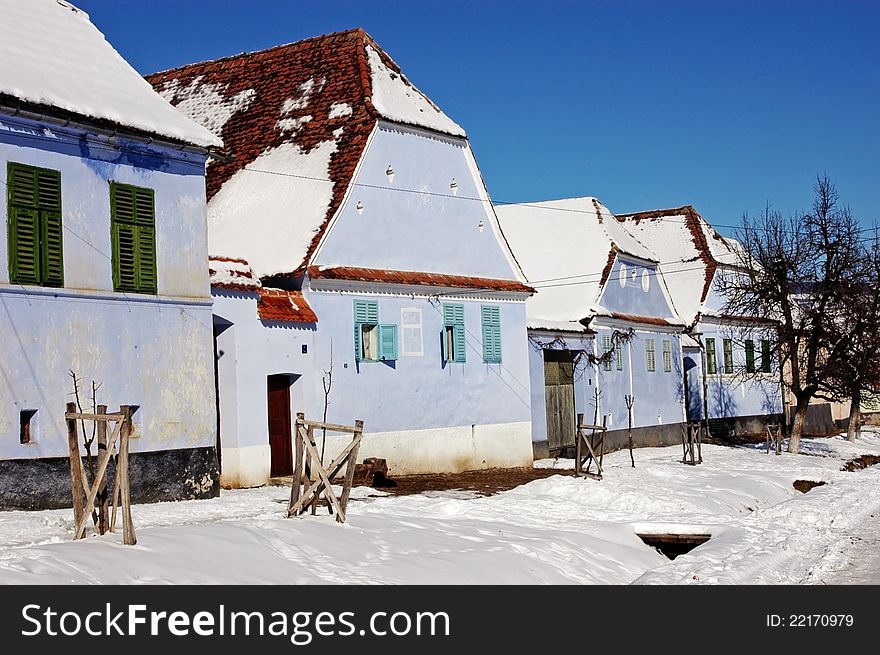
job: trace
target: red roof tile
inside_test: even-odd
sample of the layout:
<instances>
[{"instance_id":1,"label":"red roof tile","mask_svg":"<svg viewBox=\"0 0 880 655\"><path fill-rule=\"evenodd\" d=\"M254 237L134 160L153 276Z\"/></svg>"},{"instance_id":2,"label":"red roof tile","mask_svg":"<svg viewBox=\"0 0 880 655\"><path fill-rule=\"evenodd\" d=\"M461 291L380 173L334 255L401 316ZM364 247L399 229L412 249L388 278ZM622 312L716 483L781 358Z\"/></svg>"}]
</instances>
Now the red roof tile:
<instances>
[{"instance_id":1,"label":"red roof tile","mask_svg":"<svg viewBox=\"0 0 880 655\"><path fill-rule=\"evenodd\" d=\"M196 63L146 76L147 80L174 105L195 119L210 122L223 140L230 158L213 160L207 170L206 189L209 202L227 181L263 154L286 144L294 144L306 155L325 142L334 141L336 147L330 158L327 175L332 185L332 196L323 217L307 217L317 227L305 252L291 250L289 269L277 275L296 275L302 272L314 253L331 219L337 212L349 187L370 135L380 116L373 103L372 80L367 48L373 48L385 66L405 84L411 86L393 60L361 28L311 38L298 42L206 62ZM253 229L258 223L259 217L242 215L243 229ZM219 111L218 105L239 108L228 116ZM296 210L290 212L290 220L297 220ZM351 111L333 111L345 105ZM306 95L304 88L315 89Z\"/></svg>"},{"instance_id":2,"label":"red roof tile","mask_svg":"<svg viewBox=\"0 0 880 655\"><path fill-rule=\"evenodd\" d=\"M291 291L276 289L268 289L264 288L260 290L260 299L257 305L258 317L264 321L276 321L300 323L318 323L318 318L306 301L302 293L298 291Z\"/></svg>"},{"instance_id":3,"label":"red roof tile","mask_svg":"<svg viewBox=\"0 0 880 655\"><path fill-rule=\"evenodd\" d=\"M209 257L209 275L212 288L221 288L240 291L257 292L261 286L260 280L255 277L249 263L243 259L223 257Z\"/></svg>"},{"instance_id":4,"label":"red roof tile","mask_svg":"<svg viewBox=\"0 0 880 655\"><path fill-rule=\"evenodd\" d=\"M679 216L685 216L685 224L690 234L701 260L705 267L705 278L700 300L701 304L706 300L718 263L712 254L703 231L700 225L701 217L692 205L687 205L682 207L658 210L652 210L627 214L618 214L617 219L622 222L632 220L637 224L642 220L660 219L664 217ZM715 233L716 238L722 238Z\"/></svg>"},{"instance_id":5,"label":"red roof tile","mask_svg":"<svg viewBox=\"0 0 880 655\"><path fill-rule=\"evenodd\" d=\"M331 279L413 285L515 292L534 294L535 289L518 281L432 273L346 267L323 268L309 266L308 273L312 279Z\"/></svg>"}]
</instances>

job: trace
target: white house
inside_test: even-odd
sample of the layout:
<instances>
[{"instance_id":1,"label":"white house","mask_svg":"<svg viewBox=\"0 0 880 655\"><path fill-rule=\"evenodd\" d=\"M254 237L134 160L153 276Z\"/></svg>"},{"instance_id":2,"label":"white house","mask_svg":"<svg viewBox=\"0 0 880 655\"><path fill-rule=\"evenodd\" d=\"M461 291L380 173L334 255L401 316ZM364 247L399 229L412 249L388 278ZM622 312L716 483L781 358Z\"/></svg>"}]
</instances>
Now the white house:
<instances>
[{"instance_id":1,"label":"white house","mask_svg":"<svg viewBox=\"0 0 880 655\"><path fill-rule=\"evenodd\" d=\"M8 226L0 234L0 503L2 508L41 508L69 506L72 497L64 405L73 398L71 371L82 380L81 399L90 408L91 382L100 385L96 400L114 409L123 404L137 405L131 460L132 498L137 501L208 497L218 493L212 378L211 300L207 270L205 163L210 149L222 145L220 139L175 110L111 47L84 12L61 0L0 1L0 211Z\"/></svg>"},{"instance_id":2,"label":"white house","mask_svg":"<svg viewBox=\"0 0 880 655\"><path fill-rule=\"evenodd\" d=\"M214 285L222 478L229 487L261 484L291 469L288 436L295 411L320 421L327 400L327 420L334 423L366 422L361 456L385 457L392 473L434 472L532 464L525 300L531 293L504 241L464 130L410 83L391 58L363 30L353 30L149 75L153 86L180 110L224 139L230 157L208 167L208 223ZM328 454L341 446L331 439Z\"/></svg>"},{"instance_id":3,"label":"white house","mask_svg":"<svg viewBox=\"0 0 880 655\"><path fill-rule=\"evenodd\" d=\"M584 413L586 423L607 424L606 447L624 447L631 426L635 445L659 445L679 442L684 419L681 332L685 329L667 290L657 255L625 229L610 211L593 197L496 206L503 233L536 294L527 301L533 439L536 454L557 453L574 445L575 414Z\"/></svg>"},{"instance_id":4,"label":"white house","mask_svg":"<svg viewBox=\"0 0 880 655\"><path fill-rule=\"evenodd\" d=\"M734 241L721 236L691 205L677 208L617 215L626 229L657 253L675 305L687 325L689 338L684 360L687 373L687 401L689 417L694 421L709 416L711 433L721 436L731 433L762 433L767 422L779 422L782 411L778 357L771 349L766 330L773 328L753 317L733 316L725 311L725 298L721 292L721 285L725 275L735 275L739 270Z\"/></svg>"}]
</instances>

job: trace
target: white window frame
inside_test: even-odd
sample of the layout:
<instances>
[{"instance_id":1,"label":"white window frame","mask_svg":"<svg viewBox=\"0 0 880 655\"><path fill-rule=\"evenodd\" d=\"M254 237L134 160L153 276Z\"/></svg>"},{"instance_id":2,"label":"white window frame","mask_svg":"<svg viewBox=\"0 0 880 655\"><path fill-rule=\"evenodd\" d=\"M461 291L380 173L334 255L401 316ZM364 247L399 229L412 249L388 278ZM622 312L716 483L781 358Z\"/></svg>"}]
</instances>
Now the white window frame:
<instances>
[{"instance_id":1,"label":"white window frame","mask_svg":"<svg viewBox=\"0 0 880 655\"><path fill-rule=\"evenodd\" d=\"M406 307L401 309L400 340L400 351L402 356L424 356L424 338L422 316L422 309L413 307ZM408 341L407 338L407 330L412 331L418 329L419 351L407 350ZM418 315L418 323L407 323L404 316L409 313Z\"/></svg>"}]
</instances>

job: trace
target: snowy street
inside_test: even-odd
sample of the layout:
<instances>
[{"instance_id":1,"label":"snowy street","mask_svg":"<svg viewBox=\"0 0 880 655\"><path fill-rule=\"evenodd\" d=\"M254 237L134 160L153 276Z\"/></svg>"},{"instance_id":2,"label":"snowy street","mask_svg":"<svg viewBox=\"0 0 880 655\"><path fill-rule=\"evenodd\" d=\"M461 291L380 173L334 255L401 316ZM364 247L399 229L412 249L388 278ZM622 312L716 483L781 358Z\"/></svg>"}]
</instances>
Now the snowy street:
<instances>
[{"instance_id":1,"label":"snowy street","mask_svg":"<svg viewBox=\"0 0 880 655\"><path fill-rule=\"evenodd\" d=\"M13 584L104 583L298 584L302 583L483 584L601 583L606 584L865 584L878 583L878 515L880 511L880 470L876 466L852 472L841 470L843 463L861 454L880 454L880 434L868 431L853 445L840 437L804 441L803 454L775 456L755 447L734 448L705 445L701 466L682 465L680 447L635 450L636 468L631 468L627 450L605 456L606 474L602 481L554 475L490 497L456 490L394 497L366 487L355 487L347 524L338 526L330 515L285 519L287 487L224 491L218 499L133 506L138 545L123 547L120 534L71 542L72 510L0 513L0 582ZM643 543L635 533L709 533L709 541L672 561ZM825 481L803 495L792 487L794 480ZM540 460L536 466L567 468L572 461Z\"/></svg>"}]
</instances>

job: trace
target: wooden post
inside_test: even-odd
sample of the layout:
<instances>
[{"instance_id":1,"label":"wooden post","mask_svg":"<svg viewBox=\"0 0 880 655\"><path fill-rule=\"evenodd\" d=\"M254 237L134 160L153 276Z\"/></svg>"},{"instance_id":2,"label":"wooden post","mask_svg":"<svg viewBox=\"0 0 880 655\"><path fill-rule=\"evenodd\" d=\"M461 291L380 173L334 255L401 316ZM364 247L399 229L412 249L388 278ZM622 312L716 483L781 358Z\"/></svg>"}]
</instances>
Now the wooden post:
<instances>
[{"instance_id":1,"label":"wooden post","mask_svg":"<svg viewBox=\"0 0 880 655\"><path fill-rule=\"evenodd\" d=\"M101 535L105 534L108 529L108 504L107 481L106 473L98 482L99 486L97 498L98 504L98 530ZM97 433L97 443L98 455L107 450L107 420L99 420L96 425ZM107 414L107 405L97 405L97 415Z\"/></svg>"},{"instance_id":2,"label":"wooden post","mask_svg":"<svg viewBox=\"0 0 880 655\"><path fill-rule=\"evenodd\" d=\"M77 430L75 419L67 418L68 443L70 455L71 487L74 516L74 524L78 527L83 520L84 508L82 481L84 473L79 451ZM66 406L66 414L74 414L77 409L76 403L70 401ZM79 538L78 532L74 538Z\"/></svg>"},{"instance_id":3,"label":"wooden post","mask_svg":"<svg viewBox=\"0 0 880 655\"><path fill-rule=\"evenodd\" d=\"M121 408L123 415L120 438L119 453L117 464L120 473L118 477L120 486L123 528L123 543L127 545L135 545L137 542L131 515L129 468L129 439L132 429L132 410L130 406L124 404Z\"/></svg>"},{"instance_id":4,"label":"wooden post","mask_svg":"<svg viewBox=\"0 0 880 655\"><path fill-rule=\"evenodd\" d=\"M304 413L298 412L296 417L294 441L295 449L295 455L291 493L288 509L288 515L301 496L302 481L304 461L304 447L301 434L302 424L305 419Z\"/></svg>"},{"instance_id":5,"label":"wooden post","mask_svg":"<svg viewBox=\"0 0 880 655\"><path fill-rule=\"evenodd\" d=\"M583 413L577 413L576 445L575 476L579 476L581 474L582 448L582 441L584 437L581 427L583 423Z\"/></svg>"},{"instance_id":6,"label":"wooden post","mask_svg":"<svg viewBox=\"0 0 880 655\"><path fill-rule=\"evenodd\" d=\"M347 511L347 503L349 499L351 487L352 487L358 452L363 431L363 420L355 420L355 426L354 439L356 443L354 447L347 457L347 464L343 492L340 501L340 505L343 511L342 515L337 514L337 521L342 522Z\"/></svg>"}]
</instances>

